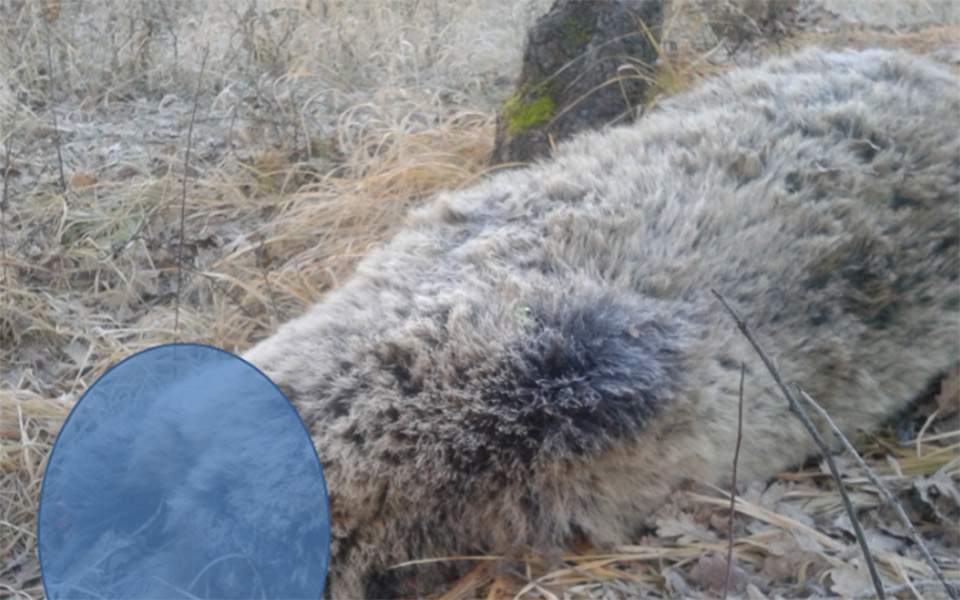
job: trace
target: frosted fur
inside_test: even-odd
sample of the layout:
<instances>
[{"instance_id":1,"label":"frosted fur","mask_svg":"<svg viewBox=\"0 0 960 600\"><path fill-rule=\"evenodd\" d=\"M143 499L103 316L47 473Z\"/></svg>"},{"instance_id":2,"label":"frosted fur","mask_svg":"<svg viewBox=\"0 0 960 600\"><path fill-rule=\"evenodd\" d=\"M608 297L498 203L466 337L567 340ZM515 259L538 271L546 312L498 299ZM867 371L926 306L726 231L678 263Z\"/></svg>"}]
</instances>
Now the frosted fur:
<instances>
[{"instance_id":1,"label":"frosted fur","mask_svg":"<svg viewBox=\"0 0 960 600\"><path fill-rule=\"evenodd\" d=\"M581 136L561 147L552 162L499 175L469 190L445 194L413 214L400 234L362 261L353 277L300 318L289 323L246 355L290 395L313 434L328 480L334 531L328 594L334 597L413 595L430 591L462 562L387 570L399 561L485 552L556 551L583 537L598 545L626 542L675 489L692 480L727 485L735 439L739 364L747 362L745 435L739 470L741 481L765 479L802 460L814 449L754 353L709 291L716 287L745 315L788 379L801 381L848 433L871 428L898 410L958 358L960 334L960 221L960 83L947 69L908 54L875 50L837 53L810 51L755 68L736 70L669 100L635 125Z\"/></svg>"}]
</instances>

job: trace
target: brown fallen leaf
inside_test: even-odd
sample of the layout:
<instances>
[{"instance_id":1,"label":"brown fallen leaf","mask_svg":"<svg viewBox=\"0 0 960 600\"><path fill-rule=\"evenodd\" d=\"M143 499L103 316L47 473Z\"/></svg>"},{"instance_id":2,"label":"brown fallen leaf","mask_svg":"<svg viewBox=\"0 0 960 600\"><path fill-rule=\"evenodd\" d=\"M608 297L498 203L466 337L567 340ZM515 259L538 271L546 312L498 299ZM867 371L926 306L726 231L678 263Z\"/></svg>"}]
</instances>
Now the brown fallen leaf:
<instances>
[{"instance_id":1,"label":"brown fallen leaf","mask_svg":"<svg viewBox=\"0 0 960 600\"><path fill-rule=\"evenodd\" d=\"M97 178L92 174L84 172L73 173L70 179L70 187L76 189L81 189L93 186L98 182Z\"/></svg>"},{"instance_id":2,"label":"brown fallen leaf","mask_svg":"<svg viewBox=\"0 0 960 600\"><path fill-rule=\"evenodd\" d=\"M701 556L691 571L689 579L705 590L718 593L723 591L727 570L727 563L726 558L714 553L709 553ZM743 593L747 585L747 574L734 557L731 565L729 590L734 593Z\"/></svg>"}]
</instances>

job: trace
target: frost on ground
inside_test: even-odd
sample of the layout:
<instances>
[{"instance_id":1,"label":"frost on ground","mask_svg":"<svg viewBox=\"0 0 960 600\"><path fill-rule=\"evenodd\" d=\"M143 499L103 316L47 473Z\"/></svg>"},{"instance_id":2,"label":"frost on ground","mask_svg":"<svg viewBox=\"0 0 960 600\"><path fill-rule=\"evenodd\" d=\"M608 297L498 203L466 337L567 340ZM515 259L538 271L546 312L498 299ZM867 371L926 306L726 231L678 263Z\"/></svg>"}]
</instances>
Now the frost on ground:
<instances>
[{"instance_id":1,"label":"frost on ground","mask_svg":"<svg viewBox=\"0 0 960 600\"><path fill-rule=\"evenodd\" d=\"M109 0L0 1L0 162L4 189L0 219L0 596L41 597L33 518L46 456L67 411L108 366L140 349L177 339L200 341L240 351L303 310L348 276L357 259L394 230L405 211L440 190L467 186L487 171L496 109L512 90L526 30L551 0L382 1L310 0L120 2ZM899 46L957 61L960 33L950 2L905 1L888 11L869 3L764 0L709 3L679 0L670 4L656 83L660 94L676 93L706 74L810 43L834 46ZM531 557L524 565L482 563L446 597L715 597L725 565L728 501L719 490L699 490L666 507L649 535L609 555L587 548L563 557ZM743 490L737 509L733 589L749 598L870 594L871 589L834 486L816 461L763 486ZM910 425L869 436L861 445L864 454L901 498L951 578L960 578L956 521L960 513L960 428L955 377L903 422ZM893 516L853 465L844 468L885 578L908 597L939 597L929 573ZM185 165L188 125L197 107L189 165ZM176 314L178 255L182 255L183 285ZM181 245L180 204L185 206Z\"/></svg>"}]
</instances>

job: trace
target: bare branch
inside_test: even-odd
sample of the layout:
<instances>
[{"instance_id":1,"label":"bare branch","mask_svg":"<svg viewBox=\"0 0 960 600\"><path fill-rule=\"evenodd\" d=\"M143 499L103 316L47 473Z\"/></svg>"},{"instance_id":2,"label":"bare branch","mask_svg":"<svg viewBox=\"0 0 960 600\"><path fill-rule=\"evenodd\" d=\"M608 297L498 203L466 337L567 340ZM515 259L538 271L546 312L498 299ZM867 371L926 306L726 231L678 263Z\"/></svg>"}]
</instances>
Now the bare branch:
<instances>
[{"instance_id":1,"label":"bare branch","mask_svg":"<svg viewBox=\"0 0 960 600\"><path fill-rule=\"evenodd\" d=\"M185 210L188 180L189 176L189 164L191 152L193 131L197 112L203 77L209 53L209 45L204 51L201 64L187 136L187 143L184 162L180 211L179 238L177 257L177 282L175 304L175 318L174 329L176 338L179 342L179 322L183 273L182 262L184 241L185 219Z\"/></svg>"},{"instance_id":2,"label":"bare branch","mask_svg":"<svg viewBox=\"0 0 960 600\"><path fill-rule=\"evenodd\" d=\"M743 417L743 398L745 371L745 363L742 363L740 372L737 433L732 472L731 493L728 532L728 546L726 572L724 580L724 589L723 598L727 598L732 569L734 537L735 504L737 492L737 469L742 439Z\"/></svg>"},{"instance_id":3,"label":"bare branch","mask_svg":"<svg viewBox=\"0 0 960 600\"><path fill-rule=\"evenodd\" d=\"M852 525L878 598L882 600L886 598L881 580L861 526L838 469L834 461L829 447L803 407L793 396L783 381L778 369L759 344L746 324L717 290L711 290L734 320L737 326L758 354L787 400L790 412L798 417L820 450L838 487L844 506Z\"/></svg>"},{"instance_id":4,"label":"bare branch","mask_svg":"<svg viewBox=\"0 0 960 600\"><path fill-rule=\"evenodd\" d=\"M817 413L827 424L846 450L855 460L871 482L875 486L886 503L893 508L901 522L907 529L911 538L918 547L927 563L952 600L960 600L956 587L949 584L943 572L932 555L922 538L916 530L900 502L883 484L831 418L826 410L822 407L798 385L795 384L800 395Z\"/></svg>"}]
</instances>

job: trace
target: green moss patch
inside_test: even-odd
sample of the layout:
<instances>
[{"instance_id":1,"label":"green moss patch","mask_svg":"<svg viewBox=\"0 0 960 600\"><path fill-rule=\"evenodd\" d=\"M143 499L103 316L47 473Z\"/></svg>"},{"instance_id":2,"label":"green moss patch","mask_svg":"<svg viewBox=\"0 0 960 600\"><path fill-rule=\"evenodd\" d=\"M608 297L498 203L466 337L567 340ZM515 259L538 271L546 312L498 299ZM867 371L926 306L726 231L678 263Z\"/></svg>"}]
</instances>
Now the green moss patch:
<instances>
[{"instance_id":1,"label":"green moss patch","mask_svg":"<svg viewBox=\"0 0 960 600\"><path fill-rule=\"evenodd\" d=\"M506 122L508 134L513 136L548 122L556 110L556 104L544 86L540 85L530 91L522 88L506 101L503 108L503 117Z\"/></svg>"}]
</instances>

